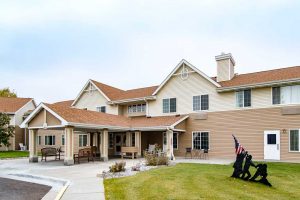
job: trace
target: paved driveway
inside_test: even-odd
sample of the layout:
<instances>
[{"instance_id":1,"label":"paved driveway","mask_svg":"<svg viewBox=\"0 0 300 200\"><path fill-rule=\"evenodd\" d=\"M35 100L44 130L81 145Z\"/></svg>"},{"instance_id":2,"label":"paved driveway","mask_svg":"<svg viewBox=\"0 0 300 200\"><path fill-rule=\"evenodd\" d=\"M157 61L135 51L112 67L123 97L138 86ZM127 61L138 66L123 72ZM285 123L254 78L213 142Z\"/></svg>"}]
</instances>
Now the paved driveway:
<instances>
[{"instance_id":1,"label":"paved driveway","mask_svg":"<svg viewBox=\"0 0 300 200\"><path fill-rule=\"evenodd\" d=\"M0 199L3 200L22 200L27 199L34 200L38 200L42 199L45 194L48 193L51 188L50 186L43 185L32 183L21 181L4 178L0 178Z\"/></svg>"}]
</instances>

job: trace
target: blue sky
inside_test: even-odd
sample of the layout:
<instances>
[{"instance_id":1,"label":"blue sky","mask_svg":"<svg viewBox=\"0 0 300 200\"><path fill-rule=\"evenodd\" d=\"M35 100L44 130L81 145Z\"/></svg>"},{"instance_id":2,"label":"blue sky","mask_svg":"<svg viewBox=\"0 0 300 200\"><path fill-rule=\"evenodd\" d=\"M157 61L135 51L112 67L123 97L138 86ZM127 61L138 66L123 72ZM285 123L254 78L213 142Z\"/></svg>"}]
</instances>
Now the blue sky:
<instances>
[{"instance_id":1,"label":"blue sky","mask_svg":"<svg viewBox=\"0 0 300 200\"><path fill-rule=\"evenodd\" d=\"M231 52L236 60L236 73L243 73L300 65L300 1L266 0L239 1L235 0L230 1L179 1L175 0L167 1L87 1L66 1L60 0L42 1L24 0L16 1L9 1L0 1L0 70L1 74L0 87L9 87L15 90L19 96L36 98L37 102L52 102L69 99L74 99L87 80L91 78L124 89L135 88L160 84L181 59L185 59L210 76L216 75L216 65L214 57L222 52Z\"/></svg>"}]
</instances>

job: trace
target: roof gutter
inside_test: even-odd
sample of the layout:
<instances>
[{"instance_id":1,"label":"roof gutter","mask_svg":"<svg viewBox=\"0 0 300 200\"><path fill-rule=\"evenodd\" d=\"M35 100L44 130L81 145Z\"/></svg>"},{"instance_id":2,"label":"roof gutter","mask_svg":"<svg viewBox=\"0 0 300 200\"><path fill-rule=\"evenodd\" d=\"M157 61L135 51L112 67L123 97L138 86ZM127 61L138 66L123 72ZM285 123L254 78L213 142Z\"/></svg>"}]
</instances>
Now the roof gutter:
<instances>
[{"instance_id":1,"label":"roof gutter","mask_svg":"<svg viewBox=\"0 0 300 200\"><path fill-rule=\"evenodd\" d=\"M252 84L242 85L230 87L226 87L216 88L217 92L225 92L234 91L242 89L257 88L267 87L274 86L288 85L298 83L300 83L300 79L298 78L296 79L292 79L281 81L273 81L261 83L256 84Z\"/></svg>"},{"instance_id":2,"label":"roof gutter","mask_svg":"<svg viewBox=\"0 0 300 200\"><path fill-rule=\"evenodd\" d=\"M112 101L108 101L108 104L112 105L116 104L120 104L134 102L140 101L155 100L156 98L156 96L149 96L145 97L135 98L127 99Z\"/></svg>"}]
</instances>

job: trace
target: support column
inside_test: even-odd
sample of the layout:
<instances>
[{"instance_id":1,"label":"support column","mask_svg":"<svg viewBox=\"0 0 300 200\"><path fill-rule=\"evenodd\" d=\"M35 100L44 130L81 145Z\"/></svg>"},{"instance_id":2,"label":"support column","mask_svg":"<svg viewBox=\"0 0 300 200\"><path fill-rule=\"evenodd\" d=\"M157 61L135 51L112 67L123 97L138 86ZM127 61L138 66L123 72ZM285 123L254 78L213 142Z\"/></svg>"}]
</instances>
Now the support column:
<instances>
[{"instance_id":1,"label":"support column","mask_svg":"<svg viewBox=\"0 0 300 200\"><path fill-rule=\"evenodd\" d=\"M66 127L65 130L65 150L64 161L64 165L73 165L74 163L73 154L74 156L74 128L72 127Z\"/></svg>"},{"instance_id":2,"label":"support column","mask_svg":"<svg viewBox=\"0 0 300 200\"><path fill-rule=\"evenodd\" d=\"M97 146L98 136L98 134L97 133L93 133L93 142L92 146Z\"/></svg>"},{"instance_id":3,"label":"support column","mask_svg":"<svg viewBox=\"0 0 300 200\"><path fill-rule=\"evenodd\" d=\"M141 132L139 131L135 131L135 147L138 147L138 150L137 157L141 157Z\"/></svg>"},{"instance_id":4,"label":"support column","mask_svg":"<svg viewBox=\"0 0 300 200\"><path fill-rule=\"evenodd\" d=\"M35 129L30 129L29 132L29 155L30 153L29 158L29 162L38 162L37 147L37 130Z\"/></svg>"},{"instance_id":5,"label":"support column","mask_svg":"<svg viewBox=\"0 0 300 200\"><path fill-rule=\"evenodd\" d=\"M170 160L175 160L174 154L173 151L173 132L172 130L168 130L166 131L167 137L167 156L168 156Z\"/></svg>"},{"instance_id":6,"label":"support column","mask_svg":"<svg viewBox=\"0 0 300 200\"><path fill-rule=\"evenodd\" d=\"M101 151L102 149L101 153L101 157L103 161L108 161L108 141L109 143L108 139L109 141L108 134L108 130L106 129L104 129L101 135L102 135L101 140L101 147L102 147Z\"/></svg>"},{"instance_id":7,"label":"support column","mask_svg":"<svg viewBox=\"0 0 300 200\"><path fill-rule=\"evenodd\" d=\"M131 146L131 132L126 132L126 146L129 147Z\"/></svg>"}]
</instances>

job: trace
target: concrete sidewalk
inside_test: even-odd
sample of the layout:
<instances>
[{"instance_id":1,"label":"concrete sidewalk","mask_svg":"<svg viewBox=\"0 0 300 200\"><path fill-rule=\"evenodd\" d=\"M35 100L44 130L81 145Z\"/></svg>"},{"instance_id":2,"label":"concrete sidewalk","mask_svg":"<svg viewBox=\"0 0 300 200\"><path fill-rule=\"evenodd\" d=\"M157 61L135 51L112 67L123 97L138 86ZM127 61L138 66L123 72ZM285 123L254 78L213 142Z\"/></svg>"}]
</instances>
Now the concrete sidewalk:
<instances>
[{"instance_id":1,"label":"concrete sidewalk","mask_svg":"<svg viewBox=\"0 0 300 200\"><path fill-rule=\"evenodd\" d=\"M46 200L54 199L63 186L62 182L68 182L69 186L62 197L63 200L70 200L68 199L77 200L81 199L87 200L100 199L105 199L104 190L103 179L98 177L97 174L102 173L103 170L107 171L111 165L117 161L122 161L119 159L112 159L106 162L102 162L98 161L78 164L71 166L64 166L62 161L52 161L33 163L28 163L28 158L24 159L5 160L0 160L0 176L23 180L53 186L50 191L45 197ZM230 160L213 159L207 160L193 159L177 158L173 163L188 163L211 164L229 164L234 161ZM130 167L144 160L145 159L125 159L126 163L126 167ZM38 177L36 178L29 178L31 177Z\"/></svg>"},{"instance_id":2,"label":"concrete sidewalk","mask_svg":"<svg viewBox=\"0 0 300 200\"><path fill-rule=\"evenodd\" d=\"M111 165L115 162L121 159L113 159L106 162L102 162L98 161L86 163L77 164L72 166L64 166L62 161L52 161L33 163L29 163L28 159L0 160L0 176L7 177L8 175L12 178L21 180L27 180L25 175L31 175L40 176L44 178L49 176L49 183L44 180L37 180L34 182L42 184L51 185L50 181L52 177L63 180L69 181L69 185L62 198L64 200L70 199L74 200L81 199L87 200L98 199L104 199L104 192L103 179L98 177L97 178L97 174L102 173L103 170L108 170ZM58 191L62 188L62 184L60 188L56 187L47 194L44 199L53 199L60 192ZM140 162L142 160L136 160L126 159L126 167L130 167ZM17 176L13 176L18 174L24 177L21 179Z\"/></svg>"}]
</instances>

